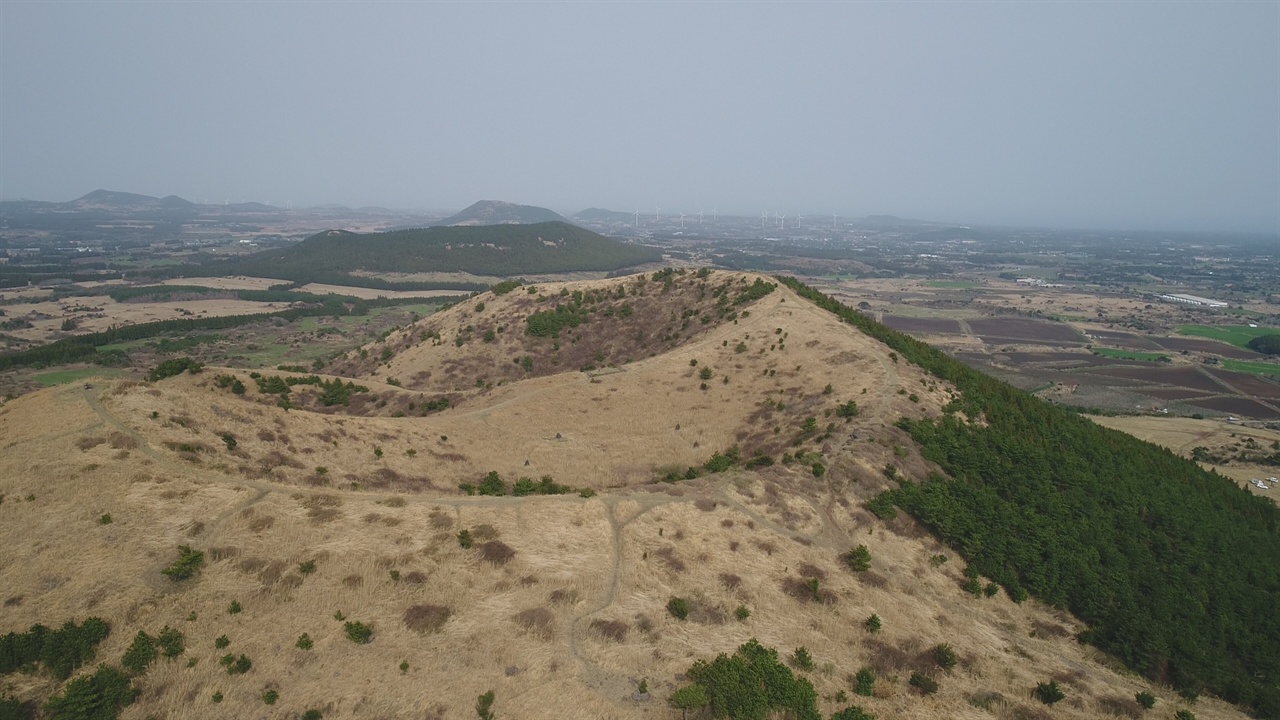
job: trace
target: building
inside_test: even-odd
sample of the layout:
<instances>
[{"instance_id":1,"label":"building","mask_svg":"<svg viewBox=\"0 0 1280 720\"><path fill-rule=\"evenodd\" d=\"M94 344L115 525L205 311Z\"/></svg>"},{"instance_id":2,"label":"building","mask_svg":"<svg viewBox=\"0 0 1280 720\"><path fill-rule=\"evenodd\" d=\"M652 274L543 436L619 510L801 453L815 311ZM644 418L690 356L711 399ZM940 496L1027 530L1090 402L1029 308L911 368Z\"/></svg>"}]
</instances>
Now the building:
<instances>
[{"instance_id":1,"label":"building","mask_svg":"<svg viewBox=\"0 0 1280 720\"><path fill-rule=\"evenodd\" d=\"M1224 308L1228 307L1228 303L1224 302L1192 295L1182 294L1163 294L1159 298L1166 301L1190 305L1214 308Z\"/></svg>"}]
</instances>

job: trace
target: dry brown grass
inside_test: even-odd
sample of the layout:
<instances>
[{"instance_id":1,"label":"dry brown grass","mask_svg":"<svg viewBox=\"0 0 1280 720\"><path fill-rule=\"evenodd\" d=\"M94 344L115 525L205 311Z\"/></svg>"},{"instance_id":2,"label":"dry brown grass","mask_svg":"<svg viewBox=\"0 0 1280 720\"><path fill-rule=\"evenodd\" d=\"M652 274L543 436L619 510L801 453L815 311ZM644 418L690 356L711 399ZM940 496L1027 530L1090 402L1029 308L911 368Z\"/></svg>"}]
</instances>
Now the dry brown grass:
<instances>
[{"instance_id":1,"label":"dry brown grass","mask_svg":"<svg viewBox=\"0 0 1280 720\"><path fill-rule=\"evenodd\" d=\"M958 560L931 569L932 538L894 532L859 509L898 437L883 429L905 412L928 412L931 400L905 408L893 391L919 381L912 368L883 361L883 349L778 290L743 317L669 352L623 365L623 372L591 378L572 372L466 393L458 407L420 419L336 417L266 405L200 387L201 377L179 376L154 385L51 388L0 406L0 587L6 600L3 632L97 614L113 624L98 658L119 658L136 631L179 626L197 663L159 662L145 675L143 694L124 718L205 716L215 689L227 695L216 711L224 717L261 717L263 687L279 686L282 716L319 706L333 718L470 717L478 694L494 689L500 713L532 719L666 717L662 705L692 661L731 651L753 635L784 653L806 645L824 669L810 674L824 717L839 709L832 699L859 666L878 665L876 696L856 701L878 718L1001 717L1040 712L1027 693L1046 678L1084 671L1051 715L1060 720L1097 720L1105 698L1126 698L1148 687L1073 640L1079 623L1033 601L1016 605L1003 596L974 600L958 588ZM732 442L765 396L787 405L773 421L792 428L791 408L822 417L824 384L835 386L830 403L856 397L865 414L829 441L827 477L816 483L804 467L779 465L756 474L737 471L661 488L648 487L656 464L697 465ZM466 497L451 489L492 469L508 480L552 474L557 482L597 489L597 497ZM917 697L905 679L935 643L946 641L965 659L934 696ZM336 478L369 476L383 467L403 478L429 477L437 488L416 492L356 490ZM199 576L177 586L159 573L181 543L207 552ZM253 661L252 673L233 685L218 665L212 639L224 634ZM833 569L851 543L869 545L881 583ZM75 441L118 431L138 442L125 459L97 446L81 452ZM832 603L795 600L783 586L818 573ZM379 628L372 644L356 646L345 639L336 611ZM702 393L688 375L692 358L732 377ZM230 427L229 411L245 418L233 427L250 462L229 455L213 429ZM1194 709L1200 720L1244 717L1232 707L1203 696ZM235 469L274 452L306 467L279 464L255 478ZM40 700L53 690L38 677L14 676L19 697ZM183 462L164 443L206 443L200 466ZM664 610L670 596L689 597L695 621L678 622ZM485 561L483 545L494 541L518 551L504 566ZM761 352L756 341L781 326L787 349ZM639 677L649 677L653 703L627 701ZM303 485L317 465L334 484L318 492ZM884 620L881 633L866 633L860 622L874 612ZM969 702L982 693L999 693L989 712ZM460 549L454 533L470 528L477 547ZM1161 707L1179 707L1175 693L1156 687ZM316 642L309 653L293 646L304 631ZM663 557L664 547L685 566L674 573ZM752 611L741 624L730 613L741 603ZM229 617L226 604L237 597L246 611ZM297 566L313 558L316 571L303 577ZM731 351L739 340L753 348L740 356ZM388 568L402 571L400 583L388 580ZM104 511L116 522L96 524Z\"/></svg>"}]
</instances>

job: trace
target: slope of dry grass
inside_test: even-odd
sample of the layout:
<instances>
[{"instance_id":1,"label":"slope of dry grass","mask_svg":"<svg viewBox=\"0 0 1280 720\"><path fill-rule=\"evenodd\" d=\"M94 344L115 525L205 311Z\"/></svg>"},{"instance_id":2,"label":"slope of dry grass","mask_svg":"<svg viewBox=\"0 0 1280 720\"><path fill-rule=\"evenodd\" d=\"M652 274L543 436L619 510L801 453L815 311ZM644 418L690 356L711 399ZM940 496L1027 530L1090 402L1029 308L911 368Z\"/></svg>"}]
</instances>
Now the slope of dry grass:
<instances>
[{"instance_id":1,"label":"slope of dry grass","mask_svg":"<svg viewBox=\"0 0 1280 720\"><path fill-rule=\"evenodd\" d=\"M1080 624L1048 607L962 593L962 562L905 518L883 523L859 506L885 483L880 468L891 462L912 477L929 468L891 422L902 414L935 413L948 391L781 288L748 307L749 315L708 328L669 351L619 364L619 372L594 376L574 370L467 391L455 408L423 417L340 417L275 407L250 389L242 399L214 386L215 370L151 384L111 383L46 389L0 406L0 555L1 633L98 614L113 625L98 658L116 663L136 631L172 626L186 633L188 651L175 661L161 659L139 682L143 695L122 717L288 717L318 707L329 717L472 717L476 696L493 689L499 716L529 718L675 718L664 702L692 661L730 651L752 636L786 654L805 645L815 657L814 682L824 714L855 702L880 718L1110 718L1146 684L1072 639ZM730 472L671 484L654 482L659 467L696 465L735 443L744 453L807 453L806 462ZM551 474L559 482L598 490L597 497L465 497L454 488L493 469L509 480ZM160 573L182 543L206 552L206 566L193 580L175 584ZM6 676L18 697L44 697L55 689L43 675ZM1054 677L1068 697L1049 710L1027 696L1034 685ZM854 697L850 677L864 665L878 670L874 697ZM927 651L941 641L955 647L961 662L949 672L932 666ZM373 627L373 641L359 646L346 639L338 614ZM871 570L853 574L839 556L858 544L870 548ZM1203 697L1194 708L1198 718L1243 717L1231 707ZM923 698L906 681L917 670L935 675L942 690ZM217 662L228 651L253 660L249 673L230 677ZM1170 718L1181 700L1157 687L1158 706L1145 717ZM402 374L435 361L406 351L392 361ZM689 619L677 621L664 608L673 595L688 599ZM833 415L835 406L852 398L863 412L847 423ZM631 699L641 679L647 678L653 701ZM715 372L704 392L695 373L704 366ZM862 623L875 612L884 629L870 634ZM817 578L818 598L796 589ZM380 385L379 392L417 395L414 390ZM280 694L271 708L260 699L267 688ZM309 651L294 646L304 632L315 642ZM801 431L807 417L817 418L817 435ZM475 543L465 550L456 537L465 528ZM985 692L989 711L969 702ZM828 468L815 478L811 458Z\"/></svg>"}]
</instances>

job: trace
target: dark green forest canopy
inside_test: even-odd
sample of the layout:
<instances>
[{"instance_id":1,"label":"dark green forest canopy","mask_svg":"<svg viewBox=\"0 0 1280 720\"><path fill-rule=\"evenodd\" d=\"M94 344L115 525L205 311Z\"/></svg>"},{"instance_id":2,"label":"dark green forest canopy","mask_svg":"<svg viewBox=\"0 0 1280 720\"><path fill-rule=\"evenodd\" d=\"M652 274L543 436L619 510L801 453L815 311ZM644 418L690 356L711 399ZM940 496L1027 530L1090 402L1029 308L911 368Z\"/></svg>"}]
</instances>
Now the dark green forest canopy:
<instances>
[{"instance_id":1,"label":"dark green forest canopy","mask_svg":"<svg viewBox=\"0 0 1280 720\"><path fill-rule=\"evenodd\" d=\"M355 272L466 272L478 275L505 276L584 271L610 271L643 263L661 261L660 253L650 248L626 244L560 221L533 224L466 227L436 227L368 234L335 231L321 232L292 247L255 254L220 266L221 271L301 281Z\"/></svg>"},{"instance_id":2,"label":"dark green forest canopy","mask_svg":"<svg viewBox=\"0 0 1280 720\"><path fill-rule=\"evenodd\" d=\"M888 496L968 559L972 569L1001 583L1015 600L1030 595L1074 613L1091 627L1080 638L1111 653L1147 677L1175 685L1189 695L1204 690L1251 708L1258 717L1280 718L1280 511L1273 503L1162 448L1109 429L982 374L923 343L888 328L793 279L780 278L794 291L889 346L905 359L954 384L962 395L941 419L898 422L918 442L924 456L951 475L906 480Z\"/></svg>"}]
</instances>

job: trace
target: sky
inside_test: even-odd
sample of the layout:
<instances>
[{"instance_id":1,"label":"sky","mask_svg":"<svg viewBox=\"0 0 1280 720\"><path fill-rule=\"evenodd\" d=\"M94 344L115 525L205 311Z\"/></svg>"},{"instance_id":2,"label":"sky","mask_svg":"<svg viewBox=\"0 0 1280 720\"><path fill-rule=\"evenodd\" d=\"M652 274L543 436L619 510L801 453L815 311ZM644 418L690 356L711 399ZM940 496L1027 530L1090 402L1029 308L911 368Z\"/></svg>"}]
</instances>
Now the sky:
<instances>
[{"instance_id":1,"label":"sky","mask_svg":"<svg viewBox=\"0 0 1280 720\"><path fill-rule=\"evenodd\" d=\"M455 210L483 198L543 206L570 213L589 207L662 212L864 216L876 213L960 223L1083 228L1280 232L1280 2L1098 2L708 3L44 2L1 1L0 6L0 198L64 201L100 188L209 202L242 201Z\"/></svg>"}]
</instances>

